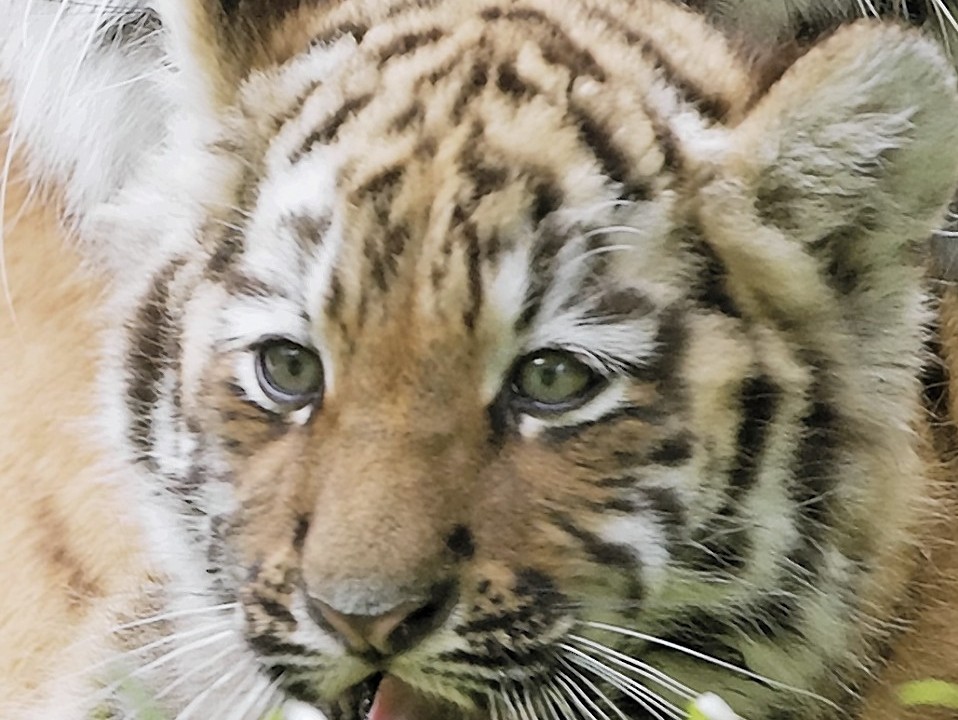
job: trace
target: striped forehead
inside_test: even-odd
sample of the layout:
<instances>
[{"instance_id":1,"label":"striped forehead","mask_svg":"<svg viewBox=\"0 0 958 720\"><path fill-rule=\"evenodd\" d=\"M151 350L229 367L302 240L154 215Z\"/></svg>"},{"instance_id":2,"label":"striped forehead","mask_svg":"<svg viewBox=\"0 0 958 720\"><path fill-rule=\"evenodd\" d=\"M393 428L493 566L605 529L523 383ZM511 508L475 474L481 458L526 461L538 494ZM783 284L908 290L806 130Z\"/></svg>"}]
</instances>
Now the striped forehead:
<instances>
[{"instance_id":1,"label":"striped forehead","mask_svg":"<svg viewBox=\"0 0 958 720\"><path fill-rule=\"evenodd\" d=\"M407 9L368 30L353 23L347 33L336 29L336 11L330 12L328 39L290 67L284 84L303 87L266 154L266 180L259 188L242 263L247 273L283 290L280 294L322 331L326 322L348 331L390 311L390 322L436 324L440 317L453 320L465 334L501 336L504 329L519 327L534 304L540 326L562 314L592 266L575 259L611 245L631 247L630 259L615 263L620 277L642 278L642 267L670 268L663 246L671 226L672 183L682 170L683 134L718 123L732 108L742 70L708 37L694 41L721 65L711 86L701 78L701 62L685 78L660 26L638 35L635 18L613 15L601 2L587 11L573 4L552 16L548 2L484 4L459 2L426 14ZM563 293L541 287L550 255L559 255L567 269L548 268L551 279L565 282ZM629 16L630 9L608 3Z\"/></svg>"}]
</instances>

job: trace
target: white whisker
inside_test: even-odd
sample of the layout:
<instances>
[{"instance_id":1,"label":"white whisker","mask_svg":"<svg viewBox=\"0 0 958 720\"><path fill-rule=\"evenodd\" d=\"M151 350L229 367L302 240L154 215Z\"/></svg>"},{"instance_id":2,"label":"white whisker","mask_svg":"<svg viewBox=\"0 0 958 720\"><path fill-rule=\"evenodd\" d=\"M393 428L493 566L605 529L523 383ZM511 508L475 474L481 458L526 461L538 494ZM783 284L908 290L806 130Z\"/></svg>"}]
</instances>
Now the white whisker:
<instances>
[{"instance_id":1,"label":"white whisker","mask_svg":"<svg viewBox=\"0 0 958 720\"><path fill-rule=\"evenodd\" d=\"M165 645L227 628L232 625L232 620L223 620L218 622L202 627L175 633L164 636L141 646L127 649L120 653L120 657L144 653Z\"/></svg>"},{"instance_id":2,"label":"white whisker","mask_svg":"<svg viewBox=\"0 0 958 720\"><path fill-rule=\"evenodd\" d=\"M519 717L523 720L535 720L534 716L530 716L526 711L527 709L518 688L513 687L509 690L511 698L514 702L514 706L517 708ZM525 687L522 692L526 692Z\"/></svg>"},{"instance_id":3,"label":"white whisker","mask_svg":"<svg viewBox=\"0 0 958 720\"><path fill-rule=\"evenodd\" d=\"M233 635L232 631L226 630L205 638L177 647L145 665L138 668L131 672L128 677L138 677L167 663L172 660L194 651L217 643Z\"/></svg>"},{"instance_id":4,"label":"white whisker","mask_svg":"<svg viewBox=\"0 0 958 720\"><path fill-rule=\"evenodd\" d=\"M551 681L540 688L540 698L543 705L544 715L549 720L563 720L554 701L554 694L557 692L553 683ZM572 720L571 714L564 720Z\"/></svg>"},{"instance_id":5,"label":"white whisker","mask_svg":"<svg viewBox=\"0 0 958 720\"><path fill-rule=\"evenodd\" d=\"M583 233L582 237L586 239L598 236L621 233L647 237L648 233L638 228L626 225L613 225L593 229Z\"/></svg>"},{"instance_id":6,"label":"white whisker","mask_svg":"<svg viewBox=\"0 0 958 720\"><path fill-rule=\"evenodd\" d=\"M597 720L599 716L604 720L611 720L608 714L598 706L578 684L574 681L572 677L561 672L556 678L570 693L569 697L576 705L582 711L592 720ZM629 720L622 711L618 708L601 693L598 688L573 667L567 663L563 662L567 669L576 676L584 683L591 685L598 696L602 697L621 720Z\"/></svg>"},{"instance_id":7,"label":"white whisker","mask_svg":"<svg viewBox=\"0 0 958 720\"><path fill-rule=\"evenodd\" d=\"M577 714L568 703L564 695L564 690L557 683L555 679L545 688L552 700L559 708L557 712L564 712L565 714L555 718L555 720L574 720Z\"/></svg>"},{"instance_id":8,"label":"white whisker","mask_svg":"<svg viewBox=\"0 0 958 720\"><path fill-rule=\"evenodd\" d=\"M500 720L499 709L499 703L500 701L499 696L491 692L487 693L489 707L491 718L490 720Z\"/></svg>"},{"instance_id":9,"label":"white whisker","mask_svg":"<svg viewBox=\"0 0 958 720\"><path fill-rule=\"evenodd\" d=\"M528 687L524 685L523 688L523 695L524 705L529 715L530 720L543 720L535 708L536 704L533 699Z\"/></svg>"},{"instance_id":10,"label":"white whisker","mask_svg":"<svg viewBox=\"0 0 958 720\"><path fill-rule=\"evenodd\" d=\"M205 670L216 664L235 651L235 647L231 646L207 659L203 663L193 666L186 672L179 674L175 680L165 686L156 693L154 697L158 700L162 699L167 696L178 687Z\"/></svg>"},{"instance_id":11,"label":"white whisker","mask_svg":"<svg viewBox=\"0 0 958 720\"><path fill-rule=\"evenodd\" d=\"M521 716L514 705L513 706L511 695L512 689L503 688L500 697L508 712L510 720L518 720Z\"/></svg>"},{"instance_id":12,"label":"white whisker","mask_svg":"<svg viewBox=\"0 0 958 720\"><path fill-rule=\"evenodd\" d=\"M584 675L574 666L565 660L560 660L566 669L578 678L580 682L594 692L596 697L606 705L618 716L619 720L630 720L609 698L597 685ZM608 713L591 700L584 690L576 685L575 688L581 695L582 699L588 702L590 706L606 720L611 720Z\"/></svg>"},{"instance_id":13,"label":"white whisker","mask_svg":"<svg viewBox=\"0 0 958 720\"><path fill-rule=\"evenodd\" d=\"M209 637L200 639L182 646L175 648L171 652L163 654L146 665L137 667L127 672L121 672L120 676L115 679L107 685L97 690L93 697L98 698L108 698L130 681L150 672L185 654L208 646L224 640L230 633L224 632ZM111 658L110 663L115 662L115 658Z\"/></svg>"},{"instance_id":14,"label":"white whisker","mask_svg":"<svg viewBox=\"0 0 958 720\"><path fill-rule=\"evenodd\" d=\"M240 674L249 670L248 665L240 664L222 676L193 698L176 716L173 720L186 720L193 715L193 714L211 694L225 685L234 679Z\"/></svg>"},{"instance_id":15,"label":"white whisker","mask_svg":"<svg viewBox=\"0 0 958 720\"><path fill-rule=\"evenodd\" d=\"M254 687L245 692L247 696L245 702L237 705L233 710L226 718L226 720L245 720L252 712L254 720L258 717L256 711L269 701L274 689L274 682L258 677ZM240 695L245 689L240 685Z\"/></svg>"},{"instance_id":16,"label":"white whisker","mask_svg":"<svg viewBox=\"0 0 958 720\"><path fill-rule=\"evenodd\" d=\"M637 660L595 641L580 636L570 635L571 639L592 649L606 657L612 662L664 687L679 696L687 700L694 699L698 694L691 688L679 682L665 673L647 664Z\"/></svg>"},{"instance_id":17,"label":"white whisker","mask_svg":"<svg viewBox=\"0 0 958 720\"><path fill-rule=\"evenodd\" d=\"M640 683L605 665L601 662L583 653L575 653L568 659L574 664L598 677L602 678L637 702L647 711L659 720L666 720L658 711L660 710L673 720L681 720L683 714L679 708Z\"/></svg>"},{"instance_id":18,"label":"white whisker","mask_svg":"<svg viewBox=\"0 0 958 720\"><path fill-rule=\"evenodd\" d=\"M214 613L226 610L235 610L240 604L236 602L229 602L207 607L195 608L166 612L157 614L118 625L113 628L114 632L118 632L164 621L179 618L209 613Z\"/></svg>"},{"instance_id":19,"label":"white whisker","mask_svg":"<svg viewBox=\"0 0 958 720\"><path fill-rule=\"evenodd\" d=\"M945 49L949 52L951 51L950 35L949 28L945 26L949 24L952 31L958 31L958 22L942 0L932 0L932 6L941 31Z\"/></svg>"},{"instance_id":20,"label":"white whisker","mask_svg":"<svg viewBox=\"0 0 958 720\"><path fill-rule=\"evenodd\" d=\"M100 2L95 4L95 9L88 33L78 54L65 87L68 94L70 93L75 84L81 69L89 51L92 46L107 6L106 2Z\"/></svg>"},{"instance_id":21,"label":"white whisker","mask_svg":"<svg viewBox=\"0 0 958 720\"><path fill-rule=\"evenodd\" d=\"M826 698L811 691L784 683L691 649L657 637L636 631L604 623L591 621L583 623L589 627L631 637L681 653L735 673L769 685L773 687L807 697L823 703L837 710L842 710L839 706Z\"/></svg>"}]
</instances>

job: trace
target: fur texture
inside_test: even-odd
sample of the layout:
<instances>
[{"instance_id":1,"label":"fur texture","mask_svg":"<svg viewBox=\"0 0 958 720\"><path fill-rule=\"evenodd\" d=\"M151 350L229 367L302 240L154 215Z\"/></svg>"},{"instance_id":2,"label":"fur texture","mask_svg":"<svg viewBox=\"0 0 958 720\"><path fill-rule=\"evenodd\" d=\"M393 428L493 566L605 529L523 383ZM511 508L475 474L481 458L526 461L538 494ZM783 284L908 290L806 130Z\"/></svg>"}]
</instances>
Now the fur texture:
<instances>
[{"instance_id":1,"label":"fur texture","mask_svg":"<svg viewBox=\"0 0 958 720\"><path fill-rule=\"evenodd\" d=\"M34 553L21 584L44 597L3 592L13 618L33 611L79 655L62 659L73 668L100 657L113 662L51 696L53 642L37 634L26 664L1 654L49 717L135 716L127 680L99 692L82 682L128 677L173 717L252 718L288 700L323 709L329 718L359 719L382 672L428 716L498 718L670 717L689 695L712 689L750 720L839 718L843 708L872 719L890 711L889 683L929 674L958 680L949 598L954 575L951 404L953 297L927 280L925 241L941 224L958 177L955 72L936 42L896 23L856 22L824 36L796 31L821 16L802 3L775 17L775 45L761 45L745 5L709 5L715 23L743 20L736 39L676 3L562 0L223 4L199 0L95 11L7 2L17 30L0 46L17 116L10 134L28 157L27 177L58 185L86 267L31 215L5 227L12 305L59 361L81 357L101 326L80 324L87 312L103 325L101 378L93 401L89 365L72 362L72 384L54 362L37 364L2 407L22 408L49 373L71 387L50 403L99 414L104 461L85 446L54 471L33 460L72 430L39 415L3 412L27 453L2 456L3 495L29 510L10 543ZM301 407L278 402L263 380L263 347L279 338L315 352L323 367L323 391ZM569 353L595 378L589 395L559 408L530 402L521 389L522 368L544 350ZM103 520L117 501L137 515L128 529ZM49 45L62 43L69 75L54 71ZM109 285L106 301L84 286L83 274ZM91 505L69 514L72 487ZM42 284L54 295L25 297L22 288ZM35 471L64 492L24 481ZM765 59L792 40L785 63ZM54 310L77 294L69 320ZM120 626L103 648L105 623Z\"/></svg>"}]
</instances>

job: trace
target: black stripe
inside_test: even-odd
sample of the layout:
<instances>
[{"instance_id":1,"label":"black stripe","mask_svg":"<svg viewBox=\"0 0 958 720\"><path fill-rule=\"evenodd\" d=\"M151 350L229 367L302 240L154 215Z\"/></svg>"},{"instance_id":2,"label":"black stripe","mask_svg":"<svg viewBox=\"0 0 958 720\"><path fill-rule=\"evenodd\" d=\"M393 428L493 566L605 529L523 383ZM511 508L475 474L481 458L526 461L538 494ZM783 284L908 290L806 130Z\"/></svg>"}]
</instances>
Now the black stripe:
<instances>
[{"instance_id":1,"label":"black stripe","mask_svg":"<svg viewBox=\"0 0 958 720\"><path fill-rule=\"evenodd\" d=\"M636 319L650 315L656 308L654 302L645 294L635 288L614 288L601 293L594 301L589 313L590 317L598 322L606 324L623 322Z\"/></svg>"},{"instance_id":2,"label":"black stripe","mask_svg":"<svg viewBox=\"0 0 958 720\"><path fill-rule=\"evenodd\" d=\"M467 306L463 313L463 321L468 331L473 331L481 309L484 293L482 281L480 245L474 223L467 223L463 229L466 242L466 259L469 296Z\"/></svg>"},{"instance_id":3,"label":"black stripe","mask_svg":"<svg viewBox=\"0 0 958 720\"><path fill-rule=\"evenodd\" d=\"M270 424L275 426L285 432L289 427L286 422L282 413L275 411L261 405L247 395L245 390L239 383L234 380L227 380L222 383L225 390L245 407L255 411L252 417L260 419L266 419ZM224 416L223 421L227 420Z\"/></svg>"},{"instance_id":4,"label":"black stripe","mask_svg":"<svg viewBox=\"0 0 958 720\"><path fill-rule=\"evenodd\" d=\"M395 194L397 187L402 181L406 171L405 165L401 163L384 168L373 175L356 188L352 193L353 199L360 200L367 197L385 194L391 196Z\"/></svg>"},{"instance_id":5,"label":"black stripe","mask_svg":"<svg viewBox=\"0 0 958 720\"><path fill-rule=\"evenodd\" d=\"M521 8L504 11L498 8L491 8L481 13L481 17L488 21L506 21L524 24L523 32L528 35L534 30L541 30L540 34L535 39L546 62L568 69L574 77L589 76L601 82L606 80L607 74L589 50L578 45L568 34L565 28L542 12L531 8Z\"/></svg>"},{"instance_id":6,"label":"black stripe","mask_svg":"<svg viewBox=\"0 0 958 720\"><path fill-rule=\"evenodd\" d=\"M404 34L393 39L385 46L379 49L378 64L380 68L392 59L411 54L425 46L436 43L446 35L441 28L435 27L427 30Z\"/></svg>"},{"instance_id":7,"label":"black stripe","mask_svg":"<svg viewBox=\"0 0 958 720\"><path fill-rule=\"evenodd\" d=\"M279 297L283 298L287 297L285 292L260 279L252 277L236 270L227 270L222 277L223 284L228 293L233 296L266 298Z\"/></svg>"},{"instance_id":8,"label":"black stripe","mask_svg":"<svg viewBox=\"0 0 958 720\"><path fill-rule=\"evenodd\" d=\"M711 92L706 88L696 86L691 79L681 73L676 66L671 63L661 49L647 36L632 28L624 27L623 18L611 16L608 12L592 5L588 9L589 15L605 23L610 32L625 39L628 44L639 49L647 60L661 73L667 84L675 88L680 94L683 100L697 108L706 118L714 122L723 122L728 115L730 110L728 101L719 95Z\"/></svg>"},{"instance_id":9,"label":"black stripe","mask_svg":"<svg viewBox=\"0 0 958 720\"><path fill-rule=\"evenodd\" d=\"M800 435L793 462L793 484L790 494L797 510L798 535L802 540L801 545L789 554L789 560L799 567L817 575L824 545L823 538L830 528L832 520L832 493L838 482L837 474L842 436L842 418L834 403L835 392L828 374L828 363L822 359L812 362L814 377L809 394L809 409L800 421Z\"/></svg>"},{"instance_id":10,"label":"black stripe","mask_svg":"<svg viewBox=\"0 0 958 720\"><path fill-rule=\"evenodd\" d=\"M741 637L741 631L729 619L703 609L695 609L688 611L669 620L669 630L658 635L661 639L690 650L701 653L743 669L749 668L741 652L727 643L724 637ZM656 645L656 654L669 652Z\"/></svg>"},{"instance_id":11,"label":"black stripe","mask_svg":"<svg viewBox=\"0 0 958 720\"><path fill-rule=\"evenodd\" d=\"M660 312L659 323L655 338L655 354L640 364L636 363L629 368L630 376L640 381L655 383L660 392L674 404L680 403L684 395L684 389L679 377L679 369L684 361L688 343L688 331L685 321L685 312L681 306L671 306Z\"/></svg>"},{"instance_id":12,"label":"black stripe","mask_svg":"<svg viewBox=\"0 0 958 720\"><path fill-rule=\"evenodd\" d=\"M518 317L515 323L515 332L520 333L528 329L539 313L544 298L553 281L557 266L558 253L569 239L566 234L547 224L540 227L538 236L534 241L529 264L529 286Z\"/></svg>"},{"instance_id":13,"label":"black stripe","mask_svg":"<svg viewBox=\"0 0 958 720\"><path fill-rule=\"evenodd\" d=\"M336 112L329 116L323 124L310 133L297 149L289 157L289 163L296 163L309 153L315 145L331 143L336 137L340 129L348 120L356 115L370 103L374 97L373 93L366 93L356 97L350 98L343 103Z\"/></svg>"},{"instance_id":14,"label":"black stripe","mask_svg":"<svg viewBox=\"0 0 958 720\"><path fill-rule=\"evenodd\" d=\"M540 181L535 184L532 191L535 198L532 207L532 222L537 226L551 214L561 208L564 201L564 192L558 178L551 177Z\"/></svg>"},{"instance_id":15,"label":"black stripe","mask_svg":"<svg viewBox=\"0 0 958 720\"><path fill-rule=\"evenodd\" d=\"M590 430L600 428L605 431L609 426L623 422L639 422L651 425L661 425L669 416L661 406L628 406L614 409L599 418L569 425L549 427L544 430L543 435L548 442L554 444L559 444L576 439Z\"/></svg>"},{"instance_id":16,"label":"black stripe","mask_svg":"<svg viewBox=\"0 0 958 720\"><path fill-rule=\"evenodd\" d=\"M693 225L676 231L681 242L683 235L687 236L689 251L699 262L698 274L690 297L705 308L713 310L732 318L742 318L742 312L730 294L727 285L730 271L704 238L700 224L696 221Z\"/></svg>"},{"instance_id":17,"label":"black stripe","mask_svg":"<svg viewBox=\"0 0 958 720\"><path fill-rule=\"evenodd\" d=\"M680 533L687 523L687 509L681 501L677 492L671 488L638 486L636 491L641 503L655 512L668 532Z\"/></svg>"},{"instance_id":18,"label":"black stripe","mask_svg":"<svg viewBox=\"0 0 958 720\"><path fill-rule=\"evenodd\" d=\"M653 195L651 186L647 183L640 183L630 178L633 168L633 164L623 151L616 145L612 138L613 133L605 127L584 108L570 103L568 117L578 130L580 139L591 151L598 161L605 176L622 186L621 198L634 201L649 201Z\"/></svg>"},{"instance_id":19,"label":"black stripe","mask_svg":"<svg viewBox=\"0 0 958 720\"><path fill-rule=\"evenodd\" d=\"M454 103L450 114L453 124L457 125L462 121L466 109L472 101L482 93L488 82L489 67L485 60L475 62L467 77L463 82L459 95Z\"/></svg>"},{"instance_id":20,"label":"black stripe","mask_svg":"<svg viewBox=\"0 0 958 720\"><path fill-rule=\"evenodd\" d=\"M174 320L170 300L170 288L178 272L186 264L182 258L174 258L155 275L151 288L142 300L129 329L131 338L126 360L127 379L127 406L131 416L128 437L136 451L137 459L152 469L156 469L156 465L151 456L154 444L153 413L160 399L160 386L173 358L180 354L180 324Z\"/></svg>"},{"instance_id":21,"label":"black stripe","mask_svg":"<svg viewBox=\"0 0 958 720\"><path fill-rule=\"evenodd\" d=\"M502 93L527 101L534 96L540 93L539 88L524 80L520 77L516 68L512 61L500 63L497 68L497 73L496 86Z\"/></svg>"},{"instance_id":22,"label":"black stripe","mask_svg":"<svg viewBox=\"0 0 958 720\"><path fill-rule=\"evenodd\" d=\"M766 374L745 378L740 389L739 406L739 423L736 442L736 454L728 474L728 485L725 501L714 517L700 533L697 544L706 550L692 564L701 569L717 565L727 570L742 569L752 548L752 539L742 514L743 499L758 481L769 435L781 397L781 390Z\"/></svg>"},{"instance_id":23,"label":"black stripe","mask_svg":"<svg viewBox=\"0 0 958 720\"><path fill-rule=\"evenodd\" d=\"M729 497L732 503L738 502L757 482L768 438L781 397L781 390L767 375L763 374L745 379L740 392L740 421L736 443L736 456L729 474Z\"/></svg>"},{"instance_id":24,"label":"black stripe","mask_svg":"<svg viewBox=\"0 0 958 720\"><path fill-rule=\"evenodd\" d=\"M549 514L554 525L579 542L584 552L595 562L600 565L618 568L627 571L630 579L634 581L635 587L639 588L640 579L639 574L640 562L631 548L624 545L607 542L593 532L579 526L566 514L558 511ZM633 598L640 597L642 593L632 594Z\"/></svg>"},{"instance_id":25,"label":"black stripe","mask_svg":"<svg viewBox=\"0 0 958 720\"><path fill-rule=\"evenodd\" d=\"M232 265L236 258L245 251L245 237L242 231L226 228L224 232L216 238L216 246L206 266L206 274L211 279L221 279L223 275Z\"/></svg>"},{"instance_id":26,"label":"black stripe","mask_svg":"<svg viewBox=\"0 0 958 720\"><path fill-rule=\"evenodd\" d=\"M665 439L647 455L647 463L670 467L675 467L683 465L693 457L693 446L691 436L687 433L682 433L676 436Z\"/></svg>"},{"instance_id":27,"label":"black stripe","mask_svg":"<svg viewBox=\"0 0 958 720\"><path fill-rule=\"evenodd\" d=\"M365 35L370 29L368 24L362 24L350 21L340 24L325 30L321 33L314 36L311 42L314 46L330 44L346 36L351 36L356 40L357 44L361 43Z\"/></svg>"},{"instance_id":28,"label":"black stripe","mask_svg":"<svg viewBox=\"0 0 958 720\"><path fill-rule=\"evenodd\" d=\"M287 607L277 600L256 594L251 597L251 602L268 615L271 619L281 623L290 629L294 629L299 625L293 613Z\"/></svg>"},{"instance_id":29,"label":"black stripe","mask_svg":"<svg viewBox=\"0 0 958 720\"><path fill-rule=\"evenodd\" d=\"M301 213L293 213L284 218L283 224L288 227L304 253L308 253L323 244L332 223L332 219L328 214L317 217Z\"/></svg>"}]
</instances>

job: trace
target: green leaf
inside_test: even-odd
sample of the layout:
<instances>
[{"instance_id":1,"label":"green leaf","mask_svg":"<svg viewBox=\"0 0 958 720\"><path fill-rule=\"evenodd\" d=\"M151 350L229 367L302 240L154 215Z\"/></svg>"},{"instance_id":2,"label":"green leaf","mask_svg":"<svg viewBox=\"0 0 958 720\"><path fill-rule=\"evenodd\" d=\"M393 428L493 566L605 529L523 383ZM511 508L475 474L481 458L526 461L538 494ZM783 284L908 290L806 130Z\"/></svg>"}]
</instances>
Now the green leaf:
<instances>
[{"instance_id":1,"label":"green leaf","mask_svg":"<svg viewBox=\"0 0 958 720\"><path fill-rule=\"evenodd\" d=\"M907 706L936 706L954 709L958 709L958 685L941 680L930 679L907 683L900 687L898 693L900 702Z\"/></svg>"}]
</instances>

